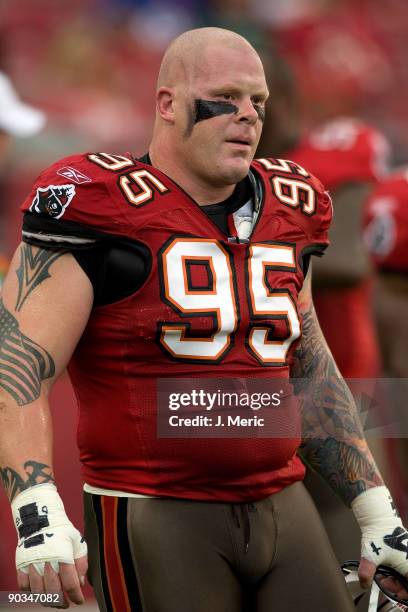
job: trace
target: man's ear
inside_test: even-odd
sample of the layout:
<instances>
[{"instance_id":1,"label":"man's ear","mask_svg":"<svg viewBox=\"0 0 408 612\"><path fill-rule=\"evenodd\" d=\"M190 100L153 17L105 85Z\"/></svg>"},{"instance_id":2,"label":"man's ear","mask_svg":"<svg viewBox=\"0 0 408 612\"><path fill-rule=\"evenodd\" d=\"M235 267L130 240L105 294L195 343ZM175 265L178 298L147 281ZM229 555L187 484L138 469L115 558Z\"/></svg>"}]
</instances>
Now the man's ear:
<instances>
[{"instance_id":1,"label":"man's ear","mask_svg":"<svg viewBox=\"0 0 408 612\"><path fill-rule=\"evenodd\" d=\"M174 101L174 92L172 89L165 87L160 87L158 90L156 95L157 109L160 115L163 120L170 123L174 123L175 118Z\"/></svg>"}]
</instances>

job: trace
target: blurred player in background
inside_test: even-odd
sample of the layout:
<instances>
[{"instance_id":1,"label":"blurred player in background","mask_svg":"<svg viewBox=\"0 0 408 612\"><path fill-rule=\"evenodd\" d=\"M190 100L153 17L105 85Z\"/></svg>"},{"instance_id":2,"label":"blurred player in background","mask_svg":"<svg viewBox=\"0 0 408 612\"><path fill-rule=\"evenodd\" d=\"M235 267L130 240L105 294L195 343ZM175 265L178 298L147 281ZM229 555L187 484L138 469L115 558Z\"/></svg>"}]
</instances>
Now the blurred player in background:
<instances>
[{"instance_id":1,"label":"blurred player in background","mask_svg":"<svg viewBox=\"0 0 408 612\"><path fill-rule=\"evenodd\" d=\"M331 194L335 214L330 230L330 248L323 258L316 261L314 266L313 287L315 305L321 326L340 371L345 378L369 378L378 376L381 370L378 344L371 309L371 265L361 232L364 202L377 181L383 177L388 167L389 147L383 135L374 128L355 118L336 118L305 133L300 124L299 94L290 68L286 62L272 52L265 59L265 65L271 82L275 82L276 94L268 100L268 111L260 145L258 155L273 151L278 155L295 161L309 170L320 179Z\"/></svg>"},{"instance_id":2,"label":"blurred player in background","mask_svg":"<svg viewBox=\"0 0 408 612\"><path fill-rule=\"evenodd\" d=\"M408 414L407 405L408 389L407 385L408 373L408 184L408 167L404 167L387 176L375 189L367 201L364 218L365 232L365 241L377 271L374 294L374 306L384 367L384 375L391 379L398 379L390 387L391 414L400 425L404 438L389 438L388 446L393 462L392 481L394 486L393 490L397 500L400 511L404 516L408 516L408 445L407 434Z\"/></svg>"},{"instance_id":3,"label":"blurred player in background","mask_svg":"<svg viewBox=\"0 0 408 612\"><path fill-rule=\"evenodd\" d=\"M368 253L362 238L362 217L364 201L387 168L389 149L384 137L375 129L354 118L342 118L334 119L305 133L300 123L300 97L291 68L286 60L272 51L263 54L268 83L275 94L268 99L265 125L257 155L271 154L295 161L317 176L331 193L334 211L330 232L330 247L324 257L315 261L313 268L313 294L317 315L330 349L344 378L374 378L380 375L380 356L371 304L372 296L372 271ZM353 517L313 472L309 470L305 482L319 509L339 561L359 553L359 529ZM367 605L362 599L359 610Z\"/></svg>"},{"instance_id":4,"label":"blurred player in background","mask_svg":"<svg viewBox=\"0 0 408 612\"><path fill-rule=\"evenodd\" d=\"M0 72L0 172L7 158L12 142L13 138L24 138L33 136L39 132L45 125L45 115L39 110L22 102L19 97L11 81L5 73ZM8 267L8 260L3 251L4 232L5 230L3 203L0 203L0 289L2 285L3 279Z\"/></svg>"}]
</instances>

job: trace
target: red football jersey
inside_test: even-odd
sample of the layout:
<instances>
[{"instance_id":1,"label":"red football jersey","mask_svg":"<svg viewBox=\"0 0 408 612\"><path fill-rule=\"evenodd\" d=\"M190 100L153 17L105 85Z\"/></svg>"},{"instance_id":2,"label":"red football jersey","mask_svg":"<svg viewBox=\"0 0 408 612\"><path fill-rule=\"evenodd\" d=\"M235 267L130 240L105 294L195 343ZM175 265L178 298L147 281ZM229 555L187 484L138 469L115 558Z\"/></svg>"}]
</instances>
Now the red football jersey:
<instances>
[{"instance_id":1,"label":"red football jersey","mask_svg":"<svg viewBox=\"0 0 408 612\"><path fill-rule=\"evenodd\" d=\"M364 231L365 241L377 269L408 273L408 167L389 176L378 185L367 201L364 219Z\"/></svg>"},{"instance_id":2,"label":"red football jersey","mask_svg":"<svg viewBox=\"0 0 408 612\"><path fill-rule=\"evenodd\" d=\"M387 141L379 132L355 119L341 118L325 124L307 135L296 150L289 151L288 156L306 168L320 179L327 189L333 192L345 184L356 182L377 182L384 174L388 166L389 148ZM378 376L380 367L380 359L373 318L371 312L371 282L365 281L357 286L345 289L314 290L314 301L321 327L342 375L347 378L365 378ZM349 338L353 338L352 346ZM340 210L334 214L341 214Z\"/></svg>"},{"instance_id":3,"label":"red football jersey","mask_svg":"<svg viewBox=\"0 0 408 612\"><path fill-rule=\"evenodd\" d=\"M206 500L243 501L260 499L303 477L304 469L296 453L300 441L298 436L204 439L159 437L157 430L157 379L249 378L254 379L288 378L291 359L302 328L295 304L304 280L302 255L322 251L328 243L328 228L331 217L331 201L320 182L294 163L264 158L251 165L252 176L262 186L258 214L250 239L242 242L223 233L184 191L159 170L130 157L99 153L74 156L53 165L40 175L22 209L44 228L37 233L46 245L59 240L58 223L76 231L79 242L102 233L143 243L152 255L151 270L143 285L133 294L113 304L94 307L86 328L68 367L79 405L78 441L84 480L90 485L140 494ZM292 412L284 416L291 426ZM92 230L87 238L85 228Z\"/></svg>"}]
</instances>

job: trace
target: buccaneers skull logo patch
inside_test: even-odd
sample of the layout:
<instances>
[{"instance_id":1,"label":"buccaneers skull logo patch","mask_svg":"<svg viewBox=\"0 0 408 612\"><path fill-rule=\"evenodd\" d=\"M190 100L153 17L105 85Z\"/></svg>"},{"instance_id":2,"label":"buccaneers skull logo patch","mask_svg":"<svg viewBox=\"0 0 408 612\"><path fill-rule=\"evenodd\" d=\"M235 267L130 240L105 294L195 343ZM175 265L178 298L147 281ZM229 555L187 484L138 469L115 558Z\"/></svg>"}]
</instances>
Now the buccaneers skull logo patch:
<instances>
[{"instance_id":1,"label":"buccaneers skull logo patch","mask_svg":"<svg viewBox=\"0 0 408 612\"><path fill-rule=\"evenodd\" d=\"M67 184L65 185L50 185L43 188L41 187L37 189L36 195L30 207L30 211L43 214L47 214L52 217L57 219L61 217L72 200L75 194L75 186L71 184Z\"/></svg>"}]
</instances>

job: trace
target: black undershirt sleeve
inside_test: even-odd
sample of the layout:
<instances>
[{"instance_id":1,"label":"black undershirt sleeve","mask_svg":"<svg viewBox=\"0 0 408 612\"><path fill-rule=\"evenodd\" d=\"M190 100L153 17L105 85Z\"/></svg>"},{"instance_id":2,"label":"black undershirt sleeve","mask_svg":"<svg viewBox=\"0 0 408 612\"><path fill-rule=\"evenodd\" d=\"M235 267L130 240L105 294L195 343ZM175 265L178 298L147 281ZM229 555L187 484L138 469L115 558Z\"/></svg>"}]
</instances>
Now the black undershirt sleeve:
<instances>
[{"instance_id":1,"label":"black undershirt sleeve","mask_svg":"<svg viewBox=\"0 0 408 612\"><path fill-rule=\"evenodd\" d=\"M135 241L122 237L114 236L97 231L88 226L64 220L57 220L26 213L24 217L23 228L23 240L29 244L43 248L62 249L71 253L90 280L94 291L94 305L99 306L116 302L136 292L148 278L152 265L152 255L149 248L141 242Z\"/></svg>"},{"instance_id":2,"label":"black undershirt sleeve","mask_svg":"<svg viewBox=\"0 0 408 612\"><path fill-rule=\"evenodd\" d=\"M116 302L136 292L148 278L152 264L152 257L150 251L145 245L134 243L115 242L110 244L106 243L83 250L70 251L92 283L94 291L94 302L96 306L105 305Z\"/></svg>"}]
</instances>

